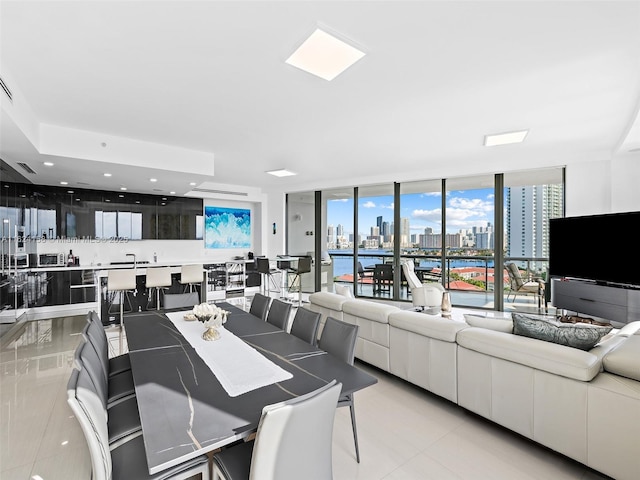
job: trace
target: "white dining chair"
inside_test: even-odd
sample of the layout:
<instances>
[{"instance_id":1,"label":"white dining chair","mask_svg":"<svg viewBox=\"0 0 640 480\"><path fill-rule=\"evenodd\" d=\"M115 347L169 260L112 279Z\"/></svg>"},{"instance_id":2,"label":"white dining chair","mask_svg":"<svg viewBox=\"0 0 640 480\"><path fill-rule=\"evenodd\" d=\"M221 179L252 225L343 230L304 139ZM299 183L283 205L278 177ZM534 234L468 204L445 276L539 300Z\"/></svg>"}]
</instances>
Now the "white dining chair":
<instances>
[{"instance_id":1,"label":"white dining chair","mask_svg":"<svg viewBox=\"0 0 640 480\"><path fill-rule=\"evenodd\" d=\"M184 480L200 474L203 480L210 479L208 460L207 455L201 455L169 468L160 475L149 475L145 452L144 437L139 435L116 445L110 445L106 411L86 370L82 369L73 369L67 386L67 400L73 413L80 425L86 439L92 466L92 480L150 480L160 478L168 480Z\"/></svg>"},{"instance_id":2,"label":"white dining chair","mask_svg":"<svg viewBox=\"0 0 640 480\"><path fill-rule=\"evenodd\" d=\"M213 480L244 480L249 478L253 480L332 480L332 441L335 410L342 385L334 380L326 385L312 392L281 403L266 406L263 410L254 441L246 442L226 449L213 455Z\"/></svg>"}]
</instances>

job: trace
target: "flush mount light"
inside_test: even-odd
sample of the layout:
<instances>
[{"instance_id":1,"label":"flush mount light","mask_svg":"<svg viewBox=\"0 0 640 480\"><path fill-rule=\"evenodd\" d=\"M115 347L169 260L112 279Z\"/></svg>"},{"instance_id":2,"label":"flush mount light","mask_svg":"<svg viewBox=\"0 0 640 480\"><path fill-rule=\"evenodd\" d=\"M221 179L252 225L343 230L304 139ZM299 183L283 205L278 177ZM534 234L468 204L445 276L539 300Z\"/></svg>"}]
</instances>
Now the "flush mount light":
<instances>
[{"instance_id":1,"label":"flush mount light","mask_svg":"<svg viewBox=\"0 0 640 480\"><path fill-rule=\"evenodd\" d=\"M528 133L528 130L521 131L509 132L504 133L496 134L485 135L484 146L496 146L523 142Z\"/></svg>"},{"instance_id":2,"label":"flush mount light","mask_svg":"<svg viewBox=\"0 0 640 480\"><path fill-rule=\"evenodd\" d=\"M365 53L344 42L320 29L316 29L286 61L286 63L300 69L329 81L332 80L364 56Z\"/></svg>"},{"instance_id":3,"label":"flush mount light","mask_svg":"<svg viewBox=\"0 0 640 480\"><path fill-rule=\"evenodd\" d=\"M103 175L106 177L110 177L113 175L110 173L104 173Z\"/></svg>"},{"instance_id":4,"label":"flush mount light","mask_svg":"<svg viewBox=\"0 0 640 480\"><path fill-rule=\"evenodd\" d=\"M50 162L45 162L43 164L46 166L50 166L48 167L54 166L54 163Z\"/></svg>"},{"instance_id":5,"label":"flush mount light","mask_svg":"<svg viewBox=\"0 0 640 480\"><path fill-rule=\"evenodd\" d=\"M267 171L265 172L269 174L278 177L283 177L297 175L297 174L288 170L284 169L279 169L277 170Z\"/></svg>"}]
</instances>

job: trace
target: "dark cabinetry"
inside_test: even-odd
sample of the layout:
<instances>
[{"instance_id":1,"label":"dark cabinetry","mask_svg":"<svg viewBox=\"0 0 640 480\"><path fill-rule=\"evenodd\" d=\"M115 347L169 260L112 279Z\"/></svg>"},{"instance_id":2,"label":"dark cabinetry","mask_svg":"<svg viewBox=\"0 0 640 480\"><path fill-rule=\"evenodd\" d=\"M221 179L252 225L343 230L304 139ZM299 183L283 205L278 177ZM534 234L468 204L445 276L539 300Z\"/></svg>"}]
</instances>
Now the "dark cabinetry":
<instances>
[{"instance_id":1,"label":"dark cabinetry","mask_svg":"<svg viewBox=\"0 0 640 480\"><path fill-rule=\"evenodd\" d=\"M551 302L557 308L576 312L580 314L591 315L615 322L624 323L640 320L640 290L636 289L602 285L585 281L552 279Z\"/></svg>"},{"instance_id":2,"label":"dark cabinetry","mask_svg":"<svg viewBox=\"0 0 640 480\"><path fill-rule=\"evenodd\" d=\"M196 226L202 221L203 207L201 199L102 191L62 187L44 186L3 182L2 186L0 206L2 210L2 218L10 218L12 225L25 226L25 236L32 238L82 237L87 238L169 239L196 239L199 231Z\"/></svg>"}]
</instances>

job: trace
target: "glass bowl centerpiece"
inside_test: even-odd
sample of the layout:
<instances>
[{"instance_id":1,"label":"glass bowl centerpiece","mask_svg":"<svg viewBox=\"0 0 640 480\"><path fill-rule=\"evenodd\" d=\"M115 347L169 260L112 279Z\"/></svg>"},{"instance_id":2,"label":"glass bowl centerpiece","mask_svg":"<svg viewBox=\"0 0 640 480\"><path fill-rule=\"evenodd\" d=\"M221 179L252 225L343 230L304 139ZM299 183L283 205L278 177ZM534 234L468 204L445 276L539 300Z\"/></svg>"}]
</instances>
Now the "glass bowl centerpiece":
<instances>
[{"instance_id":1,"label":"glass bowl centerpiece","mask_svg":"<svg viewBox=\"0 0 640 480\"><path fill-rule=\"evenodd\" d=\"M193 307L193 315L201 322L205 325L206 329L202 336L203 339L208 341L220 339L220 334L217 328L221 327L226 321L227 315L230 313L218 307L207 303L202 303Z\"/></svg>"}]
</instances>

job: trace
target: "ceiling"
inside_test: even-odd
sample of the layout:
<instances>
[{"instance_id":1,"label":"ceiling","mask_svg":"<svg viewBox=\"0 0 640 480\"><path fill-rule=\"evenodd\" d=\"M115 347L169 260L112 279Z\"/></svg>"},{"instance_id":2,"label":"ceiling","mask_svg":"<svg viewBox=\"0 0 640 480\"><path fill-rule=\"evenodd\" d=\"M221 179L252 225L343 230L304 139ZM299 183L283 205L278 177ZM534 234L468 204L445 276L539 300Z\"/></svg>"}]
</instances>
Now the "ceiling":
<instances>
[{"instance_id":1,"label":"ceiling","mask_svg":"<svg viewBox=\"0 0 640 480\"><path fill-rule=\"evenodd\" d=\"M31 182L52 185L65 181L75 187L198 195L194 190L244 191L298 191L351 185L536 168L640 155L640 1L446 1L320 1L316 2L268 1L12 1L0 0L0 76L13 94L13 103L1 91L0 158ZM331 82L293 68L284 61L318 25L364 50L366 56ZM484 148L484 134L530 129L523 144ZM298 176L277 178L264 173L280 167L295 171ZM26 163L36 174L27 174L17 163Z\"/></svg>"}]
</instances>

